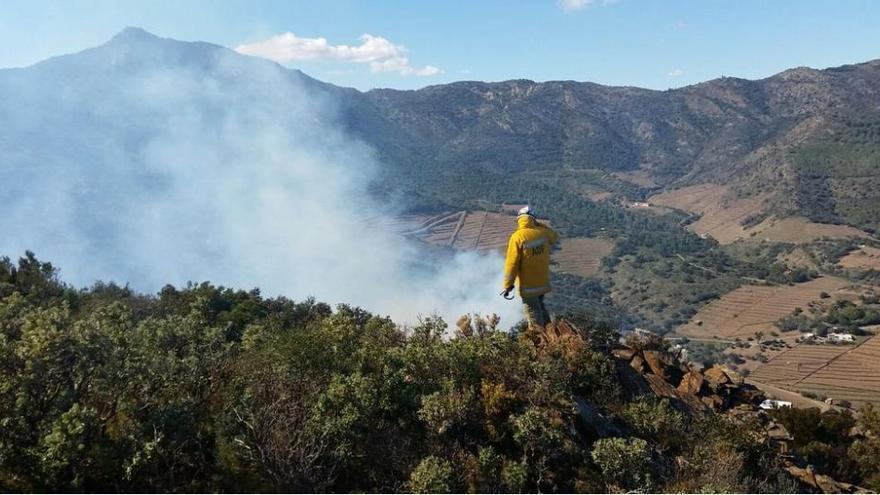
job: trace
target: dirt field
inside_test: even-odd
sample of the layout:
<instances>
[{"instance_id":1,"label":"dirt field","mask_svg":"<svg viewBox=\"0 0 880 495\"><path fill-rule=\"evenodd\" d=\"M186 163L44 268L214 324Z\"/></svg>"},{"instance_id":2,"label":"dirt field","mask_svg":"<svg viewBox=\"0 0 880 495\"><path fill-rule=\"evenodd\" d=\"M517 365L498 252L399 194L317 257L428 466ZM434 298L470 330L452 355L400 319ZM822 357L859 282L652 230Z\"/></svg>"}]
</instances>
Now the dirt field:
<instances>
[{"instance_id":1,"label":"dirt field","mask_svg":"<svg viewBox=\"0 0 880 495\"><path fill-rule=\"evenodd\" d=\"M868 246L861 246L860 248L850 253L840 260L839 264L845 268L868 269L880 270L880 249Z\"/></svg>"},{"instance_id":2,"label":"dirt field","mask_svg":"<svg viewBox=\"0 0 880 495\"><path fill-rule=\"evenodd\" d=\"M822 237L844 238L849 237L869 238L868 234L851 226L814 223L805 218L795 217L780 219L771 217L750 228L744 228L741 224L745 218L762 211L764 198L732 199L726 198L729 192L726 186L711 184L700 184L652 196L648 201L652 204L674 208L700 215L699 219L687 227L695 233L712 237L722 244L729 244L741 239L755 238L774 242L807 243Z\"/></svg>"},{"instance_id":3,"label":"dirt field","mask_svg":"<svg viewBox=\"0 0 880 495\"><path fill-rule=\"evenodd\" d=\"M686 324L678 328L674 334L692 337L717 337L721 339L744 338L751 336L760 331L766 334L777 330L774 324L776 320L789 315L797 306L805 309L808 303L819 299L822 291L831 293L849 284L844 280L832 277L822 277L808 282L792 286L747 286L741 287L706 305Z\"/></svg>"},{"instance_id":4,"label":"dirt field","mask_svg":"<svg viewBox=\"0 0 880 495\"><path fill-rule=\"evenodd\" d=\"M880 404L880 337L875 336L856 346L801 345L776 356L767 363L757 368L750 378L756 381L792 390L809 392L838 401L847 400L856 405L866 402Z\"/></svg>"},{"instance_id":5,"label":"dirt field","mask_svg":"<svg viewBox=\"0 0 880 495\"><path fill-rule=\"evenodd\" d=\"M729 244L740 238L749 238L749 233L741 224L742 220L761 211L763 198L738 199L725 202L723 200L729 189L725 186L710 184L703 184L683 188L675 191L659 194L648 199L649 203L678 209L701 215L701 218L692 224L688 228L698 234L711 236L723 244Z\"/></svg>"},{"instance_id":6,"label":"dirt field","mask_svg":"<svg viewBox=\"0 0 880 495\"><path fill-rule=\"evenodd\" d=\"M586 277L595 276L599 271L602 258L610 254L614 245L610 240L590 238L572 238L562 240L560 250L554 253L553 257L560 271Z\"/></svg>"},{"instance_id":7,"label":"dirt field","mask_svg":"<svg viewBox=\"0 0 880 495\"><path fill-rule=\"evenodd\" d=\"M748 235L760 239L777 242L800 243L807 243L822 237L841 238L851 237L866 238L871 237L866 233L853 227L843 225L821 224L812 222L804 218L792 217L779 220L773 218L766 220L748 231Z\"/></svg>"}]
</instances>

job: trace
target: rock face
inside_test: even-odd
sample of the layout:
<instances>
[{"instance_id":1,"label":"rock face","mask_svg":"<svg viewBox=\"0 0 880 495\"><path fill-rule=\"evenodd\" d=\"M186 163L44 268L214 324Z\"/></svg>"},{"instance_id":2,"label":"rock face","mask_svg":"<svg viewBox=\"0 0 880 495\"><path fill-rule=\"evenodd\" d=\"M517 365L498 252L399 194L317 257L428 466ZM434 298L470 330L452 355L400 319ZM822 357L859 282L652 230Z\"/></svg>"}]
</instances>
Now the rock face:
<instances>
[{"instance_id":1,"label":"rock face","mask_svg":"<svg viewBox=\"0 0 880 495\"><path fill-rule=\"evenodd\" d=\"M703 376L699 372L692 370L686 373L678 386L678 389L683 392L695 395L700 395L704 388L705 380Z\"/></svg>"},{"instance_id":2,"label":"rock face","mask_svg":"<svg viewBox=\"0 0 880 495\"><path fill-rule=\"evenodd\" d=\"M822 493L873 493L867 489L847 483L837 481L828 476L820 474L814 472L810 466L803 468L793 465L788 465L785 469L794 477L806 485Z\"/></svg>"},{"instance_id":3,"label":"rock face","mask_svg":"<svg viewBox=\"0 0 880 495\"><path fill-rule=\"evenodd\" d=\"M649 393L668 399L687 409L697 412L705 412L709 410L725 411L742 404L757 406L764 397L758 389L745 383L742 377L731 370L717 365L703 372L683 362L678 355L664 348L661 340L656 340L652 343L643 345L636 343L631 346L621 345L611 350L615 363L616 374L626 393L633 397ZM588 339L584 333L565 320L559 320L541 328L531 329L525 333L540 349L554 349L567 353L580 352L588 343Z\"/></svg>"},{"instance_id":4,"label":"rock face","mask_svg":"<svg viewBox=\"0 0 880 495\"><path fill-rule=\"evenodd\" d=\"M642 354L652 373L668 381L670 377L666 370L667 366L663 361L663 357L659 351L645 350Z\"/></svg>"},{"instance_id":5,"label":"rock face","mask_svg":"<svg viewBox=\"0 0 880 495\"><path fill-rule=\"evenodd\" d=\"M656 395L675 401L695 411L704 411L708 410L725 411L739 404L757 405L763 397L762 393L754 387L745 383L743 378L731 370L717 365L702 372L681 361L676 354L660 348L640 348L622 346L613 350L612 354L624 367L617 366L618 376L627 388L631 388L633 394L643 393L644 387L635 383L641 382ZM623 369L628 368L636 373L629 373ZM663 347L656 343L654 347Z\"/></svg>"},{"instance_id":6,"label":"rock face","mask_svg":"<svg viewBox=\"0 0 880 495\"><path fill-rule=\"evenodd\" d=\"M728 376L719 365L715 365L704 373L704 376L710 385L713 389L717 389L731 382Z\"/></svg>"}]
</instances>

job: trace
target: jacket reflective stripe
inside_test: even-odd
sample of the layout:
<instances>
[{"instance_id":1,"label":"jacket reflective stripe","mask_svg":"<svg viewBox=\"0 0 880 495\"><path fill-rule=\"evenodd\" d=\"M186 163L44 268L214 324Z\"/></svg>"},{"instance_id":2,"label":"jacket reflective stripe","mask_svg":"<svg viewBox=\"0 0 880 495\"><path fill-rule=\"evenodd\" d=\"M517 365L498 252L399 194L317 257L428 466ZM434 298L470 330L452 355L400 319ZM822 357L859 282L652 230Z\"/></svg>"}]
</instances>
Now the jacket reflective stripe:
<instances>
[{"instance_id":1,"label":"jacket reflective stripe","mask_svg":"<svg viewBox=\"0 0 880 495\"><path fill-rule=\"evenodd\" d=\"M537 247L546 243L547 239L543 237L534 240L523 243L523 247L526 248L532 248Z\"/></svg>"},{"instance_id":2,"label":"jacket reflective stripe","mask_svg":"<svg viewBox=\"0 0 880 495\"><path fill-rule=\"evenodd\" d=\"M539 287L521 287L519 292L523 295L526 295L542 293L550 291L548 286L541 286Z\"/></svg>"}]
</instances>

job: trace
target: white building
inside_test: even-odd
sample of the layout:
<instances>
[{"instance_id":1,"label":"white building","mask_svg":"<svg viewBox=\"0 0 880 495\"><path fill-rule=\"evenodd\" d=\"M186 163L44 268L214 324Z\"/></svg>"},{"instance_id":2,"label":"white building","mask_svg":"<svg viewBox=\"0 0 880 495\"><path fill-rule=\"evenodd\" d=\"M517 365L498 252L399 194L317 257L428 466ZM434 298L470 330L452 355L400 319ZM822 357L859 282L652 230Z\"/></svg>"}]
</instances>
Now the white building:
<instances>
[{"instance_id":1,"label":"white building","mask_svg":"<svg viewBox=\"0 0 880 495\"><path fill-rule=\"evenodd\" d=\"M765 399L758 407L765 410L778 409L784 407L792 407L792 403L790 401L786 401L771 399Z\"/></svg>"},{"instance_id":2,"label":"white building","mask_svg":"<svg viewBox=\"0 0 880 495\"><path fill-rule=\"evenodd\" d=\"M853 335L849 334L837 333L829 333L827 337L829 341L833 342L846 343L853 343L854 339Z\"/></svg>"}]
</instances>

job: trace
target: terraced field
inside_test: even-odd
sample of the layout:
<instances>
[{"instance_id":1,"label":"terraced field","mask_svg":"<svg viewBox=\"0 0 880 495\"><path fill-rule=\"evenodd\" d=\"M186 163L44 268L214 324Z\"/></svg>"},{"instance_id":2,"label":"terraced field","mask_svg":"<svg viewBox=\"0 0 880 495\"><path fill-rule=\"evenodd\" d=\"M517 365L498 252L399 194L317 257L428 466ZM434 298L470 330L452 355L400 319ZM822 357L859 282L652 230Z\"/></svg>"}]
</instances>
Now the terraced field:
<instances>
[{"instance_id":1,"label":"terraced field","mask_svg":"<svg viewBox=\"0 0 880 495\"><path fill-rule=\"evenodd\" d=\"M510 235L516 228L516 216L482 211L478 212L461 211L438 215L424 219L419 226L413 229L402 231L404 235L410 236L431 244L451 247L455 249L467 249L488 251L493 250L505 250Z\"/></svg>"},{"instance_id":2,"label":"terraced field","mask_svg":"<svg viewBox=\"0 0 880 495\"><path fill-rule=\"evenodd\" d=\"M610 254L614 246L613 242L607 239L591 238L573 238L561 240L560 250L554 253L553 257L560 271L586 277L595 276L600 270L602 258Z\"/></svg>"},{"instance_id":3,"label":"terraced field","mask_svg":"<svg viewBox=\"0 0 880 495\"><path fill-rule=\"evenodd\" d=\"M505 251L510 235L518 226L514 215L482 211L472 212L460 211L432 215L411 215L392 218L375 219L370 221L375 225L424 242L439 246L445 246L460 250ZM598 273L602 259L610 253L614 245L611 240L592 238L570 238L561 240L560 249L552 254L556 270L586 277L594 276ZM511 205L511 209L518 209L519 205Z\"/></svg>"},{"instance_id":4,"label":"terraced field","mask_svg":"<svg viewBox=\"0 0 880 495\"><path fill-rule=\"evenodd\" d=\"M833 292L848 285L847 281L833 277L821 277L808 282L792 286L756 286L752 285L741 287L706 305L686 324L678 328L675 333L681 335L700 338L717 337L721 339L744 338L759 332L767 333L776 329L774 323L781 318L786 316L799 307L805 309L808 303L819 299L822 292Z\"/></svg>"},{"instance_id":5,"label":"terraced field","mask_svg":"<svg viewBox=\"0 0 880 495\"><path fill-rule=\"evenodd\" d=\"M880 404L880 336L875 336L856 346L833 346L801 345L780 354L756 369L750 378L755 381L802 392L809 392L822 396L832 398L836 401L847 400L856 405L866 402Z\"/></svg>"},{"instance_id":6,"label":"terraced field","mask_svg":"<svg viewBox=\"0 0 880 495\"><path fill-rule=\"evenodd\" d=\"M852 349L852 347L825 345L806 345L802 344L777 355L767 362L759 366L749 377L753 380L791 389L799 383L847 351Z\"/></svg>"}]
</instances>

